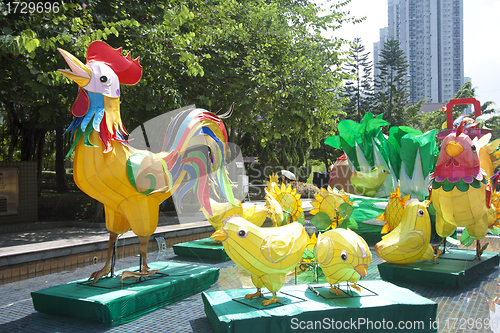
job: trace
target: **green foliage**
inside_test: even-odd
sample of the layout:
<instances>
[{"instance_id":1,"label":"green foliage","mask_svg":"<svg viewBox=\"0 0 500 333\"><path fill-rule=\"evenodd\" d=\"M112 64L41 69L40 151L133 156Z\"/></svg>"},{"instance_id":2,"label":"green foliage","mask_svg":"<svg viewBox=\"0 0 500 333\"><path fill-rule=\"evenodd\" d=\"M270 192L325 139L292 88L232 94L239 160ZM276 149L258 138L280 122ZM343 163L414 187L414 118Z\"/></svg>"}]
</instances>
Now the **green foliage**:
<instances>
[{"instance_id":1,"label":"green foliage","mask_svg":"<svg viewBox=\"0 0 500 333\"><path fill-rule=\"evenodd\" d=\"M301 195L301 197L305 198L306 197L314 197L314 195L319 193L320 191L318 187L312 184L302 182L292 181L290 184L292 188L292 189L296 189L296 192Z\"/></svg>"},{"instance_id":2,"label":"green foliage","mask_svg":"<svg viewBox=\"0 0 500 333\"><path fill-rule=\"evenodd\" d=\"M400 49L400 44L398 40L391 38L384 43L384 46L380 53L381 60L375 65L380 72L375 79L375 89L376 107L377 113L383 113L386 121L390 122L392 126L397 126L406 125L405 116L406 105L410 104L410 91L407 77L408 73L408 63L404 51Z\"/></svg>"},{"instance_id":3,"label":"green foliage","mask_svg":"<svg viewBox=\"0 0 500 333\"><path fill-rule=\"evenodd\" d=\"M305 249L303 254L302 257L302 258L307 260L311 260L315 259L314 253L310 250L309 249Z\"/></svg>"},{"instance_id":4,"label":"green foliage","mask_svg":"<svg viewBox=\"0 0 500 333\"><path fill-rule=\"evenodd\" d=\"M345 219L338 225L338 228L349 229L354 230L354 231L358 229L358 225L356 221L352 218L349 217Z\"/></svg>"},{"instance_id":5,"label":"green foliage","mask_svg":"<svg viewBox=\"0 0 500 333\"><path fill-rule=\"evenodd\" d=\"M440 131L446 122L446 114L441 109L434 111L425 113L417 116L417 121L422 131L426 131L434 129ZM475 97L475 90L471 83L472 82L466 82L457 92L453 98L454 99ZM492 138L500 138L500 118L496 116L489 118L485 123L485 125L493 130ZM481 114L490 114L496 111L491 107L494 102L488 101L481 105ZM452 119L456 119L459 115L463 113L467 107L467 105L457 105L453 107L452 115Z\"/></svg>"},{"instance_id":6,"label":"green foliage","mask_svg":"<svg viewBox=\"0 0 500 333\"><path fill-rule=\"evenodd\" d=\"M344 120L339 123L338 127L339 135L329 137L325 140L325 144L344 151L354 166L357 171L361 171L361 167L365 161L369 164L370 170L375 167L378 166L375 161L374 149L373 144L381 146L386 139L382 136L382 127L390 124L387 121L383 120L381 115L374 117L372 113L368 111L364 116L360 123L350 120ZM388 157L385 153L384 157L387 162Z\"/></svg>"},{"instance_id":7,"label":"green foliage","mask_svg":"<svg viewBox=\"0 0 500 333\"><path fill-rule=\"evenodd\" d=\"M58 47L65 49L84 62L87 46L94 40L104 40L114 47L121 47L134 58L138 56L144 69L141 81L133 87L122 86L121 110L124 123L129 130L158 115L181 106L192 104L214 111L225 110L234 102L236 111L226 124L232 141L240 145L245 156L259 156L270 166L301 166L307 161L310 148L318 146L325 136L331 134L337 123L341 100L336 97L346 75L341 69L345 54L340 51L345 39L324 39L320 33L326 29L337 29L345 22L359 22L341 10L349 1L335 2L328 14L320 12L319 6L311 1L296 0L274 3L262 0L254 0L243 3L230 0L215 1L165 1L153 2L113 0L108 2L91 1L85 6L80 2L61 5L59 12L26 15L5 13L5 4L0 3L0 9L4 14L0 20L0 59L5 65L0 70L0 114L5 120L1 133L7 133L7 142L3 143L2 156L11 161L19 150L23 160L38 159L42 166L41 154L47 133L53 141L55 130L67 127L69 109L76 96L76 85L55 70L68 67L57 51ZM68 152L67 139L62 150ZM54 148L45 153L53 157Z\"/></svg>"},{"instance_id":8,"label":"green foliage","mask_svg":"<svg viewBox=\"0 0 500 333\"><path fill-rule=\"evenodd\" d=\"M351 75L352 79L346 82L342 90L342 96L346 98L346 100L343 104L343 110L346 115L346 119L351 119L360 122L364 115L366 113L371 111L373 106L373 80L371 75L372 69L372 62L368 60L370 52L365 52L365 47L361 43L361 39L356 37L351 45L349 57L349 62L345 63L344 67L347 72Z\"/></svg>"},{"instance_id":9,"label":"green foliage","mask_svg":"<svg viewBox=\"0 0 500 333\"><path fill-rule=\"evenodd\" d=\"M464 229L463 230L460 239L460 243L466 247L472 245L475 239L469 235L469 234L466 228Z\"/></svg>"},{"instance_id":10,"label":"green foliage","mask_svg":"<svg viewBox=\"0 0 500 333\"><path fill-rule=\"evenodd\" d=\"M327 214L323 212L319 212L314 215L314 217L309 221L319 230L325 230L330 226L332 222Z\"/></svg>"}]
</instances>

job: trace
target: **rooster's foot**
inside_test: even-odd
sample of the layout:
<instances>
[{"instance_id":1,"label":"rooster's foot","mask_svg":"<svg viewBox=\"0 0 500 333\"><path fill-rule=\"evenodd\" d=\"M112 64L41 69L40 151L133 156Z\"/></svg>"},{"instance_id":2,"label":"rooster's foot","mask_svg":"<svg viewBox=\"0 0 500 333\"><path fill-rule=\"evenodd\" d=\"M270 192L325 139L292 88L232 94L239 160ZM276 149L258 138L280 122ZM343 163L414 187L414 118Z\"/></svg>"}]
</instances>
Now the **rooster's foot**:
<instances>
[{"instance_id":1,"label":"rooster's foot","mask_svg":"<svg viewBox=\"0 0 500 333\"><path fill-rule=\"evenodd\" d=\"M92 279L92 284L94 284L100 279L108 274L111 270L110 266L109 265L105 265L101 270L94 272L91 275L87 281L91 281Z\"/></svg>"},{"instance_id":2,"label":"rooster's foot","mask_svg":"<svg viewBox=\"0 0 500 333\"><path fill-rule=\"evenodd\" d=\"M435 249L435 254L436 254L433 258L434 263L438 262L437 261L437 260L442 253L444 253L444 250L441 250L437 249L436 251Z\"/></svg>"},{"instance_id":3,"label":"rooster's foot","mask_svg":"<svg viewBox=\"0 0 500 333\"><path fill-rule=\"evenodd\" d=\"M127 279L138 279L143 277L147 277L154 274L158 272L160 270L153 270L151 271L143 271L139 272L131 271L124 271L120 280L120 282L121 282Z\"/></svg>"}]
</instances>

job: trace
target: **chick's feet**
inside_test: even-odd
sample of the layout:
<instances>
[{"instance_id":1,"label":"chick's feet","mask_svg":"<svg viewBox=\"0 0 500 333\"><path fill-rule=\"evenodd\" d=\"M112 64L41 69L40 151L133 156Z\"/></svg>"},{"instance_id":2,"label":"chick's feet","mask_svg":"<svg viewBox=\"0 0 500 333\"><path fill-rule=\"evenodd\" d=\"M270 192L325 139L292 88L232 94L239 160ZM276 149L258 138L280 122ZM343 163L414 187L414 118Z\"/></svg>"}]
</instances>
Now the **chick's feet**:
<instances>
[{"instance_id":1,"label":"chick's feet","mask_svg":"<svg viewBox=\"0 0 500 333\"><path fill-rule=\"evenodd\" d=\"M336 294L338 296L343 293L345 292L342 290L337 286L331 286L330 290L329 291Z\"/></svg>"},{"instance_id":2,"label":"chick's feet","mask_svg":"<svg viewBox=\"0 0 500 333\"><path fill-rule=\"evenodd\" d=\"M263 306L267 306L271 304L281 302L281 300L277 298L275 293L274 292L272 298L268 300L264 300L261 304Z\"/></svg>"},{"instance_id":3,"label":"chick's feet","mask_svg":"<svg viewBox=\"0 0 500 333\"><path fill-rule=\"evenodd\" d=\"M254 298L255 297L261 297L262 295L261 291L259 290L261 289L257 289L257 292L253 294L249 294L245 295L245 299L249 299L249 300Z\"/></svg>"},{"instance_id":4,"label":"chick's feet","mask_svg":"<svg viewBox=\"0 0 500 333\"><path fill-rule=\"evenodd\" d=\"M361 292L361 288L358 286L357 285L355 282L353 285L350 286L359 292Z\"/></svg>"}]
</instances>

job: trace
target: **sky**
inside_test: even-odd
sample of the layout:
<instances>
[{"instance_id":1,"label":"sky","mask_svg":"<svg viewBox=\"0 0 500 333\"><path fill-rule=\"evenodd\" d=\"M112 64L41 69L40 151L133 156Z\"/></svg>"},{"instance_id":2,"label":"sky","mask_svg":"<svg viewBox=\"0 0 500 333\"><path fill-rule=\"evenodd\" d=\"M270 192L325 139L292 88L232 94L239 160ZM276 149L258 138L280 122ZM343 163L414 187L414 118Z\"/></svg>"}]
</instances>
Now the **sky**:
<instances>
[{"instance_id":1,"label":"sky","mask_svg":"<svg viewBox=\"0 0 500 333\"><path fill-rule=\"evenodd\" d=\"M464 77L470 77L476 93L476 97L480 102L493 101L495 110L500 110L500 21L498 17L500 10L500 0L463 0L464 12L463 16L464 28ZM351 40L357 37L361 38L363 45L373 58L373 43L379 41L379 29L387 26L387 0L352 0L344 9L356 17L366 16L366 20L358 24L344 24L340 29L330 32L329 36L336 36ZM318 0L320 4L326 0Z\"/></svg>"}]
</instances>

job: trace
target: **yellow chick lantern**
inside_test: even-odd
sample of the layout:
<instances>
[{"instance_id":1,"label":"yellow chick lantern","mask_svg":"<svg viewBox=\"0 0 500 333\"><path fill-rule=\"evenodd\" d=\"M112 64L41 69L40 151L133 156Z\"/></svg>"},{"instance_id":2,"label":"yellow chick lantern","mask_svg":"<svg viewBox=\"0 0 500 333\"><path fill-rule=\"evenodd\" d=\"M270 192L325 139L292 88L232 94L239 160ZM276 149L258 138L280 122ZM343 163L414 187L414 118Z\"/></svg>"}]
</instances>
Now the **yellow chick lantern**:
<instances>
[{"instance_id":1,"label":"yellow chick lantern","mask_svg":"<svg viewBox=\"0 0 500 333\"><path fill-rule=\"evenodd\" d=\"M380 165L369 172L353 171L350 178L351 183L355 189L358 194L370 197L374 197L377 191L383 184L387 175L391 173L386 170L384 166Z\"/></svg>"},{"instance_id":2,"label":"yellow chick lantern","mask_svg":"<svg viewBox=\"0 0 500 333\"><path fill-rule=\"evenodd\" d=\"M375 245L375 250L379 257L386 261L399 264L405 264L414 262L420 260L429 260L434 258L434 251L430 244L431 228L431 223L427 208L429 201L420 202L415 201L409 203L404 209L402 217L398 226L387 235L383 236L382 240Z\"/></svg>"},{"instance_id":3,"label":"yellow chick lantern","mask_svg":"<svg viewBox=\"0 0 500 333\"><path fill-rule=\"evenodd\" d=\"M334 292L338 295L343 292L338 286L339 282L347 281L353 283L352 287L359 291L362 291L356 284L359 279L366 277L369 263L370 264L372 256L369 248L364 239L349 229L337 228L318 235L316 246L315 255L325 276L331 287L330 291Z\"/></svg>"},{"instance_id":4,"label":"yellow chick lantern","mask_svg":"<svg viewBox=\"0 0 500 333\"><path fill-rule=\"evenodd\" d=\"M273 295L271 299L265 300L260 304L264 306L281 301L276 296L276 292L284 285L285 276L299 263L307 244L307 234L304 228L300 223L296 222L281 227L271 228L260 228L238 216L233 216L225 221L222 227L210 237L221 241L228 256L239 266L251 274L252 281L257 289L257 293L245 295L246 299L262 296L261 289L264 285Z\"/></svg>"}]
</instances>

